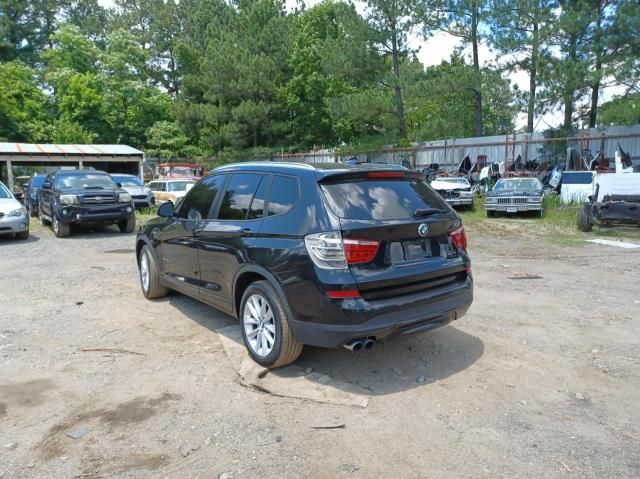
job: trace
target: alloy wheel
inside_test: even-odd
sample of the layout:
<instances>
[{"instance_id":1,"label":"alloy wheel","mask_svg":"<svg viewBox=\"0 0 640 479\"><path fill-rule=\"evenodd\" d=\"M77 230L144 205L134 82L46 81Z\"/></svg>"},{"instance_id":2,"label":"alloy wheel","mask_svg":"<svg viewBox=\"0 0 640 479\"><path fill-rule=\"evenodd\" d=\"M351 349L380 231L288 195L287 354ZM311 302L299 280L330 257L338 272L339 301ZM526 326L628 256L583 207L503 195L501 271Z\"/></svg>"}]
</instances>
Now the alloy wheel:
<instances>
[{"instance_id":1,"label":"alloy wheel","mask_svg":"<svg viewBox=\"0 0 640 479\"><path fill-rule=\"evenodd\" d=\"M149 266L149 262L147 254L143 252L140 259L140 273L141 283L144 291L147 292L149 291L150 277Z\"/></svg>"},{"instance_id":2,"label":"alloy wheel","mask_svg":"<svg viewBox=\"0 0 640 479\"><path fill-rule=\"evenodd\" d=\"M244 307L243 316L243 325L247 341L254 354L260 357L266 357L271 353L274 347L276 338L276 327L274 313L269 303L265 297L259 294L253 294L247 300Z\"/></svg>"}]
</instances>

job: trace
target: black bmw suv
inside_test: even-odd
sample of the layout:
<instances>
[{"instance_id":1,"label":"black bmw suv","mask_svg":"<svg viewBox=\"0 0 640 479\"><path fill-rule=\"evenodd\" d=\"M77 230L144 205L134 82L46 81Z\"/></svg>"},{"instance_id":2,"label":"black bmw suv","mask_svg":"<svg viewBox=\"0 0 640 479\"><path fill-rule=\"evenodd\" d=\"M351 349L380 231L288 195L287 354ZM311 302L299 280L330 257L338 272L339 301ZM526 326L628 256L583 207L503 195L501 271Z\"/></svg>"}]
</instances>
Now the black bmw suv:
<instances>
[{"instance_id":1,"label":"black bmw suv","mask_svg":"<svg viewBox=\"0 0 640 479\"><path fill-rule=\"evenodd\" d=\"M463 316L473 301L473 284L465 234L458 216L424 180L423 174L396 167L339 164L313 165L266 163L243 163L217 168L193 187L178 206L162 204L156 217L140 228L135 245L142 289L147 298L160 298L170 289L187 294L238 318L246 347L254 360L264 366L277 367L296 361L304 344L329 348L368 349L383 338L435 329Z\"/></svg>"}]
</instances>

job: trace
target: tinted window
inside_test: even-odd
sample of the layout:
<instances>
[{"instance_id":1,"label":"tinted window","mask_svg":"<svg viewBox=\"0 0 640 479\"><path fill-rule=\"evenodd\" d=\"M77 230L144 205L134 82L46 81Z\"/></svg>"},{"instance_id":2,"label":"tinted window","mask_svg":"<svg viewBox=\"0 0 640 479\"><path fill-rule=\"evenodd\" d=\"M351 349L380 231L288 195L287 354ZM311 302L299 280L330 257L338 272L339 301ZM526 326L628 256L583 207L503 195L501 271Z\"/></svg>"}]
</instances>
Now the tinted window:
<instances>
[{"instance_id":1,"label":"tinted window","mask_svg":"<svg viewBox=\"0 0 640 479\"><path fill-rule=\"evenodd\" d=\"M33 176L31 180L31 186L34 187L41 187L44 182L46 177L44 176Z\"/></svg>"},{"instance_id":2,"label":"tinted window","mask_svg":"<svg viewBox=\"0 0 640 479\"><path fill-rule=\"evenodd\" d=\"M270 176L263 176L261 180L257 190L255 194L248 214L246 219L255 219L260 218L264 216L264 211Z\"/></svg>"},{"instance_id":3,"label":"tinted window","mask_svg":"<svg viewBox=\"0 0 640 479\"><path fill-rule=\"evenodd\" d=\"M593 181L593 177L592 173L588 172L580 172L576 173L572 172L565 172L562 176L562 184L566 185L569 184L577 184L590 185Z\"/></svg>"},{"instance_id":4,"label":"tinted window","mask_svg":"<svg viewBox=\"0 0 640 479\"><path fill-rule=\"evenodd\" d=\"M182 202L180 208L179 217L181 218L198 221L203 219L208 218L211 207L219 191L224 183L225 175L216 175L205 179L191 189Z\"/></svg>"},{"instance_id":5,"label":"tinted window","mask_svg":"<svg viewBox=\"0 0 640 479\"><path fill-rule=\"evenodd\" d=\"M269 216L286 213L290 210L297 201L299 196L298 180L294 178L275 175L272 181L271 191L268 208L268 214Z\"/></svg>"},{"instance_id":6,"label":"tinted window","mask_svg":"<svg viewBox=\"0 0 640 479\"><path fill-rule=\"evenodd\" d=\"M261 179L261 175L246 173L238 173L233 175L227 186L219 211L218 218L224 220L244 220L246 217L253 198Z\"/></svg>"},{"instance_id":7,"label":"tinted window","mask_svg":"<svg viewBox=\"0 0 640 479\"><path fill-rule=\"evenodd\" d=\"M415 211L419 209L434 208L441 210L449 210L443 199L422 180L411 179L360 180L321 185L330 208L335 214L343 218L362 220L376 219L377 220L414 218Z\"/></svg>"}]
</instances>

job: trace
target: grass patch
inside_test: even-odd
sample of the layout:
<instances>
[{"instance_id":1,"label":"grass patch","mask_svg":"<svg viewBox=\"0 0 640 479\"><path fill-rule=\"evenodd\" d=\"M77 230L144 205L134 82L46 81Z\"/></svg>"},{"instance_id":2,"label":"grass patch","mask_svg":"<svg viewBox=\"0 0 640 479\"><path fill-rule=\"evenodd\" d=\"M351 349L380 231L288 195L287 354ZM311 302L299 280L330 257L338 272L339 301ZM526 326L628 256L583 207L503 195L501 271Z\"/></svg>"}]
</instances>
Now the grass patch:
<instances>
[{"instance_id":1,"label":"grass patch","mask_svg":"<svg viewBox=\"0 0 640 479\"><path fill-rule=\"evenodd\" d=\"M143 224L153 218L157 216L158 206L150 206L152 207L141 208L136 210L136 224Z\"/></svg>"},{"instance_id":2,"label":"grass patch","mask_svg":"<svg viewBox=\"0 0 640 479\"><path fill-rule=\"evenodd\" d=\"M484 198L474 198L473 207L465 210L459 210L458 212L464 223L474 229L490 235L518 234L538 237L542 240L551 242L560 245L572 245L579 244L590 238L603 237L636 240L640 239L640 228L601 228L595 227L591 233L580 232L577 226L577 215L583 204L563 204L558 195L547 195L544 200L544 214L541 219L535 212L513 215L502 215L495 218L488 218L484 209Z\"/></svg>"}]
</instances>

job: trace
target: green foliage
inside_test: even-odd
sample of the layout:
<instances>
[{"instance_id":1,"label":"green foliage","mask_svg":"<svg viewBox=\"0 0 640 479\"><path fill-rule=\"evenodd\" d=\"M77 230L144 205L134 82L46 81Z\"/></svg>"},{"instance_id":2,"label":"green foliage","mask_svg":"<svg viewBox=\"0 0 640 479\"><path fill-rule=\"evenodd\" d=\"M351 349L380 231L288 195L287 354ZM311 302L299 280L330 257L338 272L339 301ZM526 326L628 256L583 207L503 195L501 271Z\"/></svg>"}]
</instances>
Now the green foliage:
<instances>
[{"instance_id":1,"label":"green foliage","mask_svg":"<svg viewBox=\"0 0 640 479\"><path fill-rule=\"evenodd\" d=\"M616 125L635 125L640 124L640 93L636 93L625 97L619 97L603 104L600 109L599 121L599 125L603 126Z\"/></svg>"},{"instance_id":2,"label":"green foliage","mask_svg":"<svg viewBox=\"0 0 640 479\"><path fill-rule=\"evenodd\" d=\"M45 128L47 121L46 98L44 94L37 84L35 71L31 68L18 60L0 64L0 137L7 141L19 141L23 142L38 141L45 137Z\"/></svg>"},{"instance_id":3,"label":"green foliage","mask_svg":"<svg viewBox=\"0 0 640 479\"><path fill-rule=\"evenodd\" d=\"M373 150L389 144L408 145L410 141L512 132L517 114L524 109L529 115L529 130L533 129L534 114L559 105L564 107L566 128L581 116L595 124L602 88L613 82L627 87L626 94L602 106L599 124L637 123L637 93L640 82L640 4L634 0L367 0L362 11L344 0L326 0L307 10L303 4L290 13L282 0L114 0L115 8L103 8L97 0L0 0L0 137L10 141L126 143L167 159L210 157L219 162L272 157L281 152L337 147L349 152ZM451 60L425 69L409 46L412 36L423 39L442 29L462 39L472 55L456 51ZM482 65L476 47L489 40L502 56L505 71ZM531 80L528 92L517 91L504 76L507 71L526 70Z\"/></svg>"}]
</instances>

